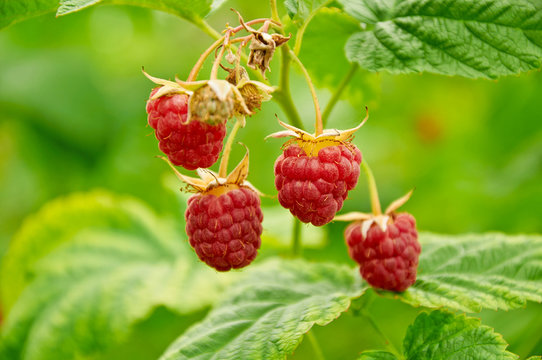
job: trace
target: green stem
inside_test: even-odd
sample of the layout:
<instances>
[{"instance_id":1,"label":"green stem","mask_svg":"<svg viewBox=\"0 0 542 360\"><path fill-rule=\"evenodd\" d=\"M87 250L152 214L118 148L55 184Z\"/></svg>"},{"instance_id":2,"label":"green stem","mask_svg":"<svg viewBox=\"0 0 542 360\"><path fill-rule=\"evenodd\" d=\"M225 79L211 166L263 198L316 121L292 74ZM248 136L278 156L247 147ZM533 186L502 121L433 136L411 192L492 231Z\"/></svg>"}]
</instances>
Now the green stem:
<instances>
[{"instance_id":1,"label":"green stem","mask_svg":"<svg viewBox=\"0 0 542 360\"><path fill-rule=\"evenodd\" d=\"M381 207L378 195L377 186L372 172L369 166L364 159L361 164L361 168L364 172L366 176L368 184L370 195L371 205L372 211L374 215L381 215L382 213Z\"/></svg>"},{"instance_id":2,"label":"green stem","mask_svg":"<svg viewBox=\"0 0 542 360\"><path fill-rule=\"evenodd\" d=\"M289 54L292 60L300 67L308 85L313 99L315 110L315 136L322 134L323 130L322 118L319 104L315 88L310 77L309 73L300 60L294 53L294 52L290 50Z\"/></svg>"},{"instance_id":3,"label":"green stem","mask_svg":"<svg viewBox=\"0 0 542 360\"><path fill-rule=\"evenodd\" d=\"M402 359L403 357L400 352L395 346L387 337L380 328L376 322L372 317L369 312L365 311L361 312L364 316L369 322L376 332L381 338L387 348L391 353L395 354L398 359Z\"/></svg>"},{"instance_id":4,"label":"green stem","mask_svg":"<svg viewBox=\"0 0 542 360\"><path fill-rule=\"evenodd\" d=\"M292 253L293 257L300 257L302 254L301 232L301 224L300 220L295 217L294 216L294 221L292 231Z\"/></svg>"},{"instance_id":5,"label":"green stem","mask_svg":"<svg viewBox=\"0 0 542 360\"><path fill-rule=\"evenodd\" d=\"M274 21L279 22L280 22L280 19L278 13L277 4L276 0L270 0L270 5L272 17L271 17Z\"/></svg>"},{"instance_id":6,"label":"green stem","mask_svg":"<svg viewBox=\"0 0 542 360\"><path fill-rule=\"evenodd\" d=\"M312 346L314 354L314 359L319 360L325 360L325 358L316 338L312 332L313 331L309 331L306 335Z\"/></svg>"},{"instance_id":7,"label":"green stem","mask_svg":"<svg viewBox=\"0 0 542 360\"><path fill-rule=\"evenodd\" d=\"M195 21L195 25L211 37L215 39L218 39L223 36L204 20L203 19Z\"/></svg>"},{"instance_id":8,"label":"green stem","mask_svg":"<svg viewBox=\"0 0 542 360\"><path fill-rule=\"evenodd\" d=\"M323 112L322 117L323 126L325 127L328 119L334 107L340 98L342 94L346 87L353 77L357 71L359 67L358 63L353 63L350 68L348 72L341 82L337 89L335 91L325 108Z\"/></svg>"},{"instance_id":9,"label":"green stem","mask_svg":"<svg viewBox=\"0 0 542 360\"><path fill-rule=\"evenodd\" d=\"M329 0L328 0L313 11L311 13L297 32L296 37L295 45L293 50L296 55L298 55L299 54L303 39L304 33L307 27L310 22L318 12L321 9L325 7L331 3L333 1Z\"/></svg>"},{"instance_id":10,"label":"green stem","mask_svg":"<svg viewBox=\"0 0 542 360\"><path fill-rule=\"evenodd\" d=\"M219 168L219 177L224 178L227 176L227 170L229 158L231 151L232 145L235 137L238 131L244 125L244 120L236 118L236 121L229 135L225 146L223 152L222 157Z\"/></svg>"}]
</instances>

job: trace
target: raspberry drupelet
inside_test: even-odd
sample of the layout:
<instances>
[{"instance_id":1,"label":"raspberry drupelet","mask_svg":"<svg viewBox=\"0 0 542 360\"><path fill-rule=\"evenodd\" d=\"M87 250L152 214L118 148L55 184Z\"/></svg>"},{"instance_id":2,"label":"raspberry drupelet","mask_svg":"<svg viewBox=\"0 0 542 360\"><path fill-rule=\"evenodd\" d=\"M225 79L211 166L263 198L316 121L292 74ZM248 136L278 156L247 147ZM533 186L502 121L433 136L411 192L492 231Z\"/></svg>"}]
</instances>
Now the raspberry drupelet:
<instances>
[{"instance_id":1,"label":"raspberry drupelet","mask_svg":"<svg viewBox=\"0 0 542 360\"><path fill-rule=\"evenodd\" d=\"M173 94L151 99L147 103L148 123L155 130L155 134L159 142L159 147L173 164L192 170L199 168L208 168L217 161L223 146L223 140L226 134L225 122L213 125L194 119L187 123L188 105L189 96L184 94ZM159 88L155 88L151 93L152 98Z\"/></svg>"},{"instance_id":2,"label":"raspberry drupelet","mask_svg":"<svg viewBox=\"0 0 542 360\"><path fill-rule=\"evenodd\" d=\"M219 271L226 271L247 266L254 260L261 245L262 222L263 216L260 206L260 200L258 194L248 187L241 187L230 190L215 191L193 195L188 201L188 207L185 214L186 222L186 231L188 235L190 244L195 250L198 257L207 264Z\"/></svg>"},{"instance_id":3,"label":"raspberry drupelet","mask_svg":"<svg viewBox=\"0 0 542 360\"><path fill-rule=\"evenodd\" d=\"M362 155L358 148L351 143L321 147L313 157L297 144L297 143L289 144L276 161L274 169L275 177L275 185L278 191L278 199L281 205L287 209L302 222L311 223L316 226L321 226L331 221L337 212L341 209L349 191L356 186L360 172L360 164L362 160Z\"/></svg>"},{"instance_id":4,"label":"raspberry drupelet","mask_svg":"<svg viewBox=\"0 0 542 360\"><path fill-rule=\"evenodd\" d=\"M393 291L404 291L415 282L419 256L421 251L414 217L406 212L391 216L384 231L375 221L371 223L365 235L362 222L354 222L346 228L344 235L350 257L360 265L360 272L363 278L373 287Z\"/></svg>"}]
</instances>

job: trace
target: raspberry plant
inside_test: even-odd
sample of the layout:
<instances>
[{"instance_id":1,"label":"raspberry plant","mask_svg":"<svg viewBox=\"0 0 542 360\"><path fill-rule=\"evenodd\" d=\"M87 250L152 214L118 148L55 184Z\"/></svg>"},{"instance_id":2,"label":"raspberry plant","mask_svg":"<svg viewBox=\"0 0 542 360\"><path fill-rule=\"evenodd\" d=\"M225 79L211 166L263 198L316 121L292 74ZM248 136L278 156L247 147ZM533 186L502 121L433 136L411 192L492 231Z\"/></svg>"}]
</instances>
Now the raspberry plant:
<instances>
[{"instance_id":1,"label":"raspberry plant","mask_svg":"<svg viewBox=\"0 0 542 360\"><path fill-rule=\"evenodd\" d=\"M417 215L397 212L413 195L412 191L381 209L376 180L367 162L365 144L354 143L368 117L363 109L348 130L335 129L332 111L347 88L355 89L359 84L351 84L360 68L374 72L435 74L491 79L539 68L542 64L542 4L531 0L483 0L324 1L284 0L282 14L276 0L269 1L270 12L259 8L261 18L246 20L235 11L236 21L217 31L204 20L211 11L227 16L219 1L111 1L107 3L129 4L165 11L189 20L214 39L188 72L167 80L143 73L155 84L146 103L147 123L155 132L162 157L182 184L184 210L186 219L180 226L155 214L139 200L100 190L53 200L23 224L2 263L1 286L3 322L0 343L0 359L54 359L97 358L126 340L133 328L159 306L186 317L211 309L165 349L159 359L281 359L294 356L300 343L310 344L310 359L336 358L330 350L323 351L312 327L329 325L346 311L356 323L360 338L369 332L380 337L379 345L370 347L349 343L355 359L516 359L504 338L471 314L487 309L503 311L524 307L527 302L542 302L542 238L538 235L506 235L498 233L458 235L438 235L416 230ZM266 158L278 194L265 194L258 190L259 184L250 182L249 148L234 170L228 171L236 135L263 118L277 125L267 139L283 149L278 158ZM301 250L308 240L300 235L301 223L326 229L345 220L343 251L353 259L348 264L304 259ZM333 62L319 69L312 58L324 55L317 40L306 39L308 27L321 13L328 17L328 24L349 35L335 56L345 56L352 66L338 82ZM52 10L63 16L101 1L67 0L56 1L0 2L0 27ZM282 205L294 216L290 255L265 250L265 210L263 200ZM383 321L373 314L374 304L388 304L396 300L417 309L404 333L401 347L383 331ZM290 68L300 71L309 89L314 105L314 133L304 126L308 109L302 109L290 87ZM364 204L348 197L360 183L368 184L363 201L370 199L371 213L363 213ZM322 112L314 82L333 87L333 93ZM279 121L266 114L256 119L255 114L266 109L271 99L280 106ZM314 56L303 61L299 54L307 46ZM371 111L371 121L378 121L379 111ZM275 79L268 75L271 67L280 75ZM427 204L439 211L442 204ZM274 138L288 138L282 145Z\"/></svg>"}]
</instances>

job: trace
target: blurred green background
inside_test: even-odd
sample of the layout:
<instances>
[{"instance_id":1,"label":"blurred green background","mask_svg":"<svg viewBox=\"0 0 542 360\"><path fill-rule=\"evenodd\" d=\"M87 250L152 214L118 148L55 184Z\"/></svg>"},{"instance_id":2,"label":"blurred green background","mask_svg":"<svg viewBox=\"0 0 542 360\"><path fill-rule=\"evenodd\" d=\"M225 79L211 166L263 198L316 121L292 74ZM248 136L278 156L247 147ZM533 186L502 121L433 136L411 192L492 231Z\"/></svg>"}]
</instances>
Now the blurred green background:
<instances>
[{"instance_id":1,"label":"blurred green background","mask_svg":"<svg viewBox=\"0 0 542 360\"><path fill-rule=\"evenodd\" d=\"M165 78L185 77L201 53L213 40L189 22L164 13L131 7L99 6L57 19L51 14L20 23L0 31L0 257L26 216L35 212L49 200L74 192L100 188L140 198L161 215L183 222L183 196L176 190L180 186L163 162L155 158L159 151L152 129L146 123L145 102L153 85L140 72L142 65L152 75ZM347 128L355 126L364 115L364 105L370 106L370 119L354 140L374 170L383 206L415 187L417 191L404 209L416 215L420 230L448 233L499 231L510 233L541 233L542 195L542 73L536 71L495 81L477 80L430 75L394 76L360 71L331 116L328 127ZM277 104L270 102L240 132L238 140L246 144L251 152L250 181L266 194L276 195L273 184L273 161L280 153L281 140L262 140L265 136L279 129L274 114L286 120ZM139 325L128 343L103 356L111 358L143 359L156 357L188 324L203 317L203 313L183 318L160 308L146 321ZM482 314L485 324L495 326L511 344L511 351L524 355L542 353L542 306L531 303L527 309L504 313L486 312ZM352 358L364 348L383 346L363 319L347 314L327 327L315 329L315 336L323 341L323 351L332 359ZM397 344L418 311L396 301L379 299L371 309L384 320L384 329ZM247 19L268 16L267 2L229 1L207 19L218 30L227 22L236 23L236 16L227 9L236 7ZM329 235L321 247L304 252L308 258L349 262L342 238L343 223L328 225ZM310 94L299 72L292 71L292 92L307 129L311 130L314 117ZM345 203L344 211L368 211L369 203L365 181L360 177L360 184ZM313 355L305 341L294 355L296 359L311 359ZM271 83L277 84L279 64L276 57L272 64ZM319 90L320 101L325 105L332 92L322 86ZM301 59L311 62L318 54L302 48ZM238 145L233 151L231 163L240 160L244 150ZM316 22L308 26L307 35L321 31ZM269 207L278 205L276 199L266 198L262 202ZM264 245L263 256L278 252ZM330 57L329 67L340 66Z\"/></svg>"}]
</instances>

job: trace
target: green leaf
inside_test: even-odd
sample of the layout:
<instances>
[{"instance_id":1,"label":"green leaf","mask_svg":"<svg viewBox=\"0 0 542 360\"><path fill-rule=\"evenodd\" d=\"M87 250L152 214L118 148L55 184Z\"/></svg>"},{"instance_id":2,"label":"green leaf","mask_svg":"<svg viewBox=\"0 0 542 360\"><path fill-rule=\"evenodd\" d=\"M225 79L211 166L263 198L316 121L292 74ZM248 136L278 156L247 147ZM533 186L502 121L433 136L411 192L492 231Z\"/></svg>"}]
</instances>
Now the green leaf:
<instances>
[{"instance_id":1,"label":"green leaf","mask_svg":"<svg viewBox=\"0 0 542 360\"><path fill-rule=\"evenodd\" d=\"M391 73L415 73L424 71L448 75L459 75L471 78L494 78L540 68L542 64L542 3L529 0L430 0L416 1L412 0L394 1L357 0L351 1L342 0L345 10L360 21L369 24L368 31L356 33L349 39L345 49L348 58L371 71L387 71Z\"/></svg>"},{"instance_id":2,"label":"green leaf","mask_svg":"<svg viewBox=\"0 0 542 360\"><path fill-rule=\"evenodd\" d=\"M430 313L421 313L407 331L403 346L406 359L413 359L422 360L426 359L437 360L441 359L454 360L470 359L474 360L499 359L517 359L518 356L506 351L507 344L500 334L495 333L491 327L481 325L480 320L462 315L457 316L448 312L437 310Z\"/></svg>"},{"instance_id":3,"label":"green leaf","mask_svg":"<svg viewBox=\"0 0 542 360\"><path fill-rule=\"evenodd\" d=\"M225 0L193 0L189 1L169 0L61 0L59 5L59 0L0 0L0 29L20 21L24 20L56 11L56 15L60 16L72 13L93 5L100 4L110 4L129 5L143 7L166 12L173 14L191 21L197 24L201 23L202 19L208 15L222 4Z\"/></svg>"},{"instance_id":4,"label":"green leaf","mask_svg":"<svg viewBox=\"0 0 542 360\"><path fill-rule=\"evenodd\" d=\"M194 326L172 344L162 357L161 360L198 359L218 359L222 360L235 359L283 359L295 349L302 339L303 334L307 333L314 324L325 325L337 318L341 313L347 310L352 299L360 296L367 287L362 283L358 273L348 267L331 264L311 263L300 260L274 260L252 268L248 271L246 276L238 282L222 297L226 300L212 310L204 321Z\"/></svg>"},{"instance_id":5,"label":"green leaf","mask_svg":"<svg viewBox=\"0 0 542 360\"><path fill-rule=\"evenodd\" d=\"M214 302L223 286L223 277L200 263L182 235L169 223L160 220L142 204L132 199L101 192L79 194L51 202L38 213L27 220L12 242L2 267L2 300L9 310L3 326L0 344L0 359L65 359L77 357L90 357L125 339L135 323L147 317L157 306L164 306L183 315L204 308Z\"/></svg>"},{"instance_id":6,"label":"green leaf","mask_svg":"<svg viewBox=\"0 0 542 360\"><path fill-rule=\"evenodd\" d=\"M213 10L220 6L225 0L193 0L189 1L167 0L61 0L61 4L57 12L57 16L68 14L82 9L96 3L129 5L143 7L166 12L176 15L194 22L199 22Z\"/></svg>"},{"instance_id":7,"label":"green leaf","mask_svg":"<svg viewBox=\"0 0 542 360\"><path fill-rule=\"evenodd\" d=\"M58 0L19 0L15 1L11 0L0 0L0 29L1 29L17 22L48 13L54 12L58 5Z\"/></svg>"},{"instance_id":8,"label":"green leaf","mask_svg":"<svg viewBox=\"0 0 542 360\"><path fill-rule=\"evenodd\" d=\"M359 360L397 360L397 358L394 354L384 351L374 350L370 350L372 351L364 351L358 359Z\"/></svg>"},{"instance_id":9,"label":"green leaf","mask_svg":"<svg viewBox=\"0 0 542 360\"><path fill-rule=\"evenodd\" d=\"M422 248L416 283L403 293L397 295L399 299L414 306L437 307L446 307L468 312L478 312L483 308L496 309L512 309L525 306L527 300L542 302L542 236L530 235L511 236L495 233L480 235L446 236L425 233L420 236Z\"/></svg>"},{"instance_id":10,"label":"green leaf","mask_svg":"<svg viewBox=\"0 0 542 360\"><path fill-rule=\"evenodd\" d=\"M291 19L300 19L304 20L308 18L313 12L318 10L318 9L331 1L327 0L285 0L284 4L288 14Z\"/></svg>"}]
</instances>

